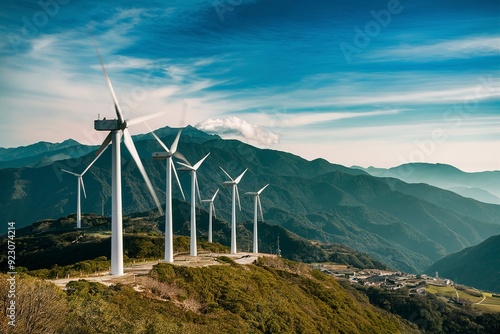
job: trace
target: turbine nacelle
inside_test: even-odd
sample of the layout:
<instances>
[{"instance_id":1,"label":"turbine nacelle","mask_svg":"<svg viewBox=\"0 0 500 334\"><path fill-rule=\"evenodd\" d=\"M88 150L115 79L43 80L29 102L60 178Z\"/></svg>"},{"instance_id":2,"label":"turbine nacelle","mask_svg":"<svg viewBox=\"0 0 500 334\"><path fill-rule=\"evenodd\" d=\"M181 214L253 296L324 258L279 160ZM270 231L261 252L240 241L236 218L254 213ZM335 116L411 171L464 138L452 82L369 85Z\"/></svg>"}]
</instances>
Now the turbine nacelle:
<instances>
[{"instance_id":1,"label":"turbine nacelle","mask_svg":"<svg viewBox=\"0 0 500 334\"><path fill-rule=\"evenodd\" d=\"M100 131L111 131L120 130L121 128L120 124L118 120L119 119L104 119L100 120L95 120L94 122L94 126L95 130Z\"/></svg>"},{"instance_id":2,"label":"turbine nacelle","mask_svg":"<svg viewBox=\"0 0 500 334\"><path fill-rule=\"evenodd\" d=\"M169 152L155 152L152 154L152 158L155 160L164 160L168 158L173 156L173 153Z\"/></svg>"}]
</instances>

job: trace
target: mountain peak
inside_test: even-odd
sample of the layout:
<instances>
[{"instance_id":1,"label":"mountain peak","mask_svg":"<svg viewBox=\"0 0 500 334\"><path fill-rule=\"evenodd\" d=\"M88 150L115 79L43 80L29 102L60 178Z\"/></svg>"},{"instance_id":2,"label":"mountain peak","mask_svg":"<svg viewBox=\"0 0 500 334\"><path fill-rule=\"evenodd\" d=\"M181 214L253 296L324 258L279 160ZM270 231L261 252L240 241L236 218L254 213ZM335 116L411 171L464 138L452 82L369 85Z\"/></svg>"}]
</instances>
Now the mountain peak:
<instances>
[{"instance_id":1,"label":"mountain peak","mask_svg":"<svg viewBox=\"0 0 500 334\"><path fill-rule=\"evenodd\" d=\"M187 127L182 128L183 131L180 139L188 137L192 139L190 141L198 142L201 143L210 140L217 139L221 139L221 137L217 135L208 134L190 125L185 126ZM164 126L153 131L158 137L162 138L176 135L181 127L175 128L177 127ZM152 133L142 134L134 135L134 140L138 141L145 140L149 140L153 139Z\"/></svg>"}]
</instances>

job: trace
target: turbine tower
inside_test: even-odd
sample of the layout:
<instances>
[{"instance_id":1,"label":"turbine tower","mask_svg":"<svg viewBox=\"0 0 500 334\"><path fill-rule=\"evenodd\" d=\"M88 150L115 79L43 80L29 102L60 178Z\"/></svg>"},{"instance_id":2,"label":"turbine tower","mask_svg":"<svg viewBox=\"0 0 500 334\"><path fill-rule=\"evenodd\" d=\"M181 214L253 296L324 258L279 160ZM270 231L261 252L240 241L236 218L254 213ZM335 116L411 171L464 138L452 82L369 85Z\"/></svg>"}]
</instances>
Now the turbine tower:
<instances>
[{"instance_id":1,"label":"turbine tower","mask_svg":"<svg viewBox=\"0 0 500 334\"><path fill-rule=\"evenodd\" d=\"M253 240L253 253L258 253L258 231L257 227L258 213L258 208L260 209L260 213L262 221L264 221L262 208L260 199L260 195L269 184L268 184L256 192L248 192L244 194L246 195L255 197L254 198L254 219Z\"/></svg>"},{"instance_id":2,"label":"turbine tower","mask_svg":"<svg viewBox=\"0 0 500 334\"><path fill-rule=\"evenodd\" d=\"M128 130L128 126L144 122L150 119L160 116L163 113L159 113L130 120L125 120L118 102L110 80L106 71L100 54L93 38L92 40L97 53L104 76L113 101L117 119L105 120L94 120L94 128L98 131L109 131L109 133L101 145L97 153L97 157L111 142L112 146L112 220L111 228L112 230L111 243L111 275L123 275L123 235L122 212L121 166L121 154L120 145L122 134L124 139L124 143L127 149L130 153L145 181L146 185L154 200L161 214L163 214L161 206L147 174L141 161L130 134Z\"/></svg>"},{"instance_id":3,"label":"turbine tower","mask_svg":"<svg viewBox=\"0 0 500 334\"><path fill-rule=\"evenodd\" d=\"M182 166L179 170L184 171L189 171L191 174L191 214L190 237L190 256L197 256L197 251L196 228L196 192L197 190L199 200L201 201L201 198L197 178L196 173L198 169L210 153L205 156L193 166L185 163L178 162L178 164Z\"/></svg>"},{"instance_id":4,"label":"turbine tower","mask_svg":"<svg viewBox=\"0 0 500 334\"><path fill-rule=\"evenodd\" d=\"M209 223L208 238L208 242L211 243L212 243L212 214L213 212L213 216L216 217L214 203L214 201L219 191L219 188L218 188L211 199L202 200L202 202L206 202L210 203L209 206Z\"/></svg>"},{"instance_id":5,"label":"turbine tower","mask_svg":"<svg viewBox=\"0 0 500 334\"><path fill-rule=\"evenodd\" d=\"M178 175L172 161L172 156L176 155L178 144L182 129L180 129L172 145L170 151L168 148L158 137L155 133L151 131L153 135L166 152L154 152L152 155L154 160L166 160L166 192L165 225L165 262L174 262L173 253L173 228L172 205L172 180L171 171L173 171L181 192L183 199L185 200L184 193L178 177Z\"/></svg>"},{"instance_id":6,"label":"turbine tower","mask_svg":"<svg viewBox=\"0 0 500 334\"><path fill-rule=\"evenodd\" d=\"M80 189L82 189L84 194L85 199L86 197L86 193L84 184L83 180L83 176L100 156L104 151L103 149L97 156L96 156L81 174L79 174L63 169L60 170L63 172L68 173L73 175L77 177L77 183L78 181L77 188L77 224L76 228L79 229L81 228L81 193Z\"/></svg>"},{"instance_id":7,"label":"turbine tower","mask_svg":"<svg viewBox=\"0 0 500 334\"><path fill-rule=\"evenodd\" d=\"M231 254L237 254L236 235L236 198L237 198L240 211L241 211L241 207L239 195L238 188L237 186L248 169L245 169L236 179L232 179L230 175L221 167L219 166L222 171L227 175L230 181L223 181L223 185L228 187L232 187L232 207L231 230Z\"/></svg>"}]
</instances>

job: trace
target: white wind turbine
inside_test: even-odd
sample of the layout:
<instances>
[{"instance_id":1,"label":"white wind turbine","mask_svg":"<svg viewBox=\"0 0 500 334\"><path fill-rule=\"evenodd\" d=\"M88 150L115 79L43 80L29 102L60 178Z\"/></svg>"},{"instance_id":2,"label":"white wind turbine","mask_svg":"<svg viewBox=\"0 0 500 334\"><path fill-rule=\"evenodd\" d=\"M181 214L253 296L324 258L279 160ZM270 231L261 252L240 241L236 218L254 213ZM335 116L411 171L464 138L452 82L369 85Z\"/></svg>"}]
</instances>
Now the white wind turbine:
<instances>
[{"instance_id":1,"label":"white wind turbine","mask_svg":"<svg viewBox=\"0 0 500 334\"><path fill-rule=\"evenodd\" d=\"M128 130L128 126L144 122L150 119L160 116L163 113L159 113L130 120L125 120L118 102L110 80L106 71L100 54L93 38L92 38L100 63L105 79L113 101L117 119L107 120L94 120L95 131L109 131L109 135L105 138L97 153L97 157L111 142L112 146L112 223L111 227L112 231L111 242L111 275L123 275L123 235L122 212L121 166L121 156L120 145L122 133L124 139L124 143L127 149L130 153L145 181L146 185L162 215L162 210L161 205L153 189L152 185L141 161L130 134Z\"/></svg>"},{"instance_id":2,"label":"white wind turbine","mask_svg":"<svg viewBox=\"0 0 500 334\"><path fill-rule=\"evenodd\" d=\"M260 209L260 213L262 221L264 221L262 207L260 199L260 195L269 184L268 184L256 192L248 192L244 194L246 195L255 197L254 198L254 219L253 240L253 253L258 253L258 231L257 227L258 213L258 208Z\"/></svg>"},{"instance_id":3,"label":"white wind turbine","mask_svg":"<svg viewBox=\"0 0 500 334\"><path fill-rule=\"evenodd\" d=\"M177 148L182 129L180 129L170 149L165 145L155 133L151 131L152 134L163 148L166 152L154 152L152 156L156 160L166 160L166 192L165 225L165 262L174 262L173 253L173 228L172 205L172 180L171 171L173 171L182 195L185 201L185 196L172 160L172 156L176 155L177 151Z\"/></svg>"},{"instance_id":4,"label":"white wind turbine","mask_svg":"<svg viewBox=\"0 0 500 334\"><path fill-rule=\"evenodd\" d=\"M219 166L222 171L229 177L230 181L223 181L223 185L228 187L232 187L232 208L231 231L231 254L237 254L236 235L236 199L237 197L239 207L241 212L241 207L239 195L238 188L237 186L248 169L245 169L237 178L233 180L229 174L221 167Z\"/></svg>"},{"instance_id":5,"label":"white wind turbine","mask_svg":"<svg viewBox=\"0 0 500 334\"><path fill-rule=\"evenodd\" d=\"M179 170L184 171L189 171L191 174L191 214L190 237L190 256L197 256L197 251L196 228L196 192L198 193L198 197L201 202L201 198L197 178L196 173L198 169L206 158L211 154L209 153L205 156L193 166L185 163L178 162L178 164L182 166Z\"/></svg>"},{"instance_id":6,"label":"white wind turbine","mask_svg":"<svg viewBox=\"0 0 500 334\"><path fill-rule=\"evenodd\" d=\"M83 180L83 176L100 156L104 151L105 150L101 151L99 155L94 158L81 174L79 174L63 169L60 170L63 172L68 173L73 175L77 177L77 183L78 181L77 190L77 228L80 229L81 227L81 188L83 191L84 196L86 199L86 193L84 184Z\"/></svg>"},{"instance_id":7,"label":"white wind turbine","mask_svg":"<svg viewBox=\"0 0 500 334\"><path fill-rule=\"evenodd\" d=\"M201 201L210 203L209 206L209 223L208 238L208 242L212 243L212 213L215 218L216 216L214 204L214 201L219 191L219 188L218 188L211 199L206 199Z\"/></svg>"}]
</instances>

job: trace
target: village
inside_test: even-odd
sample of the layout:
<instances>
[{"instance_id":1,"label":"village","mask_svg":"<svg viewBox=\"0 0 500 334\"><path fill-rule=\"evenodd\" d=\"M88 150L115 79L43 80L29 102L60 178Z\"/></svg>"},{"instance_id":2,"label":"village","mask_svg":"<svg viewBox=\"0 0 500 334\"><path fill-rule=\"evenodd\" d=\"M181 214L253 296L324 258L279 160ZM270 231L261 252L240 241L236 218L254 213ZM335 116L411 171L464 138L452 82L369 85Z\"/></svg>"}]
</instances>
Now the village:
<instances>
[{"instance_id":1,"label":"village","mask_svg":"<svg viewBox=\"0 0 500 334\"><path fill-rule=\"evenodd\" d=\"M319 270L328 275L334 276L337 280L347 282L353 285L357 284L369 287L378 287L384 290L391 291L400 290L400 292L410 296L414 295L426 296L430 294L435 295L442 300L458 306L476 306L489 311L500 312L500 294L482 291L472 287L459 284L447 278L440 277L437 271L434 277L423 274L418 275L405 273L400 271L395 271L372 269L359 269L346 265L336 264L316 263L310 265L315 269Z\"/></svg>"},{"instance_id":2,"label":"village","mask_svg":"<svg viewBox=\"0 0 500 334\"><path fill-rule=\"evenodd\" d=\"M353 284L358 284L368 286L377 286L384 289L391 290L396 290L404 288L408 289L409 294L426 294L425 287L430 285L444 287L450 286L454 287L455 283L449 279L439 277L438 273L433 277L423 274L419 275L409 274L399 271L393 271L373 269L358 269L346 265L330 264L314 264L315 268L326 274L333 276L341 280L346 280ZM478 294L481 291L477 290Z\"/></svg>"}]
</instances>

